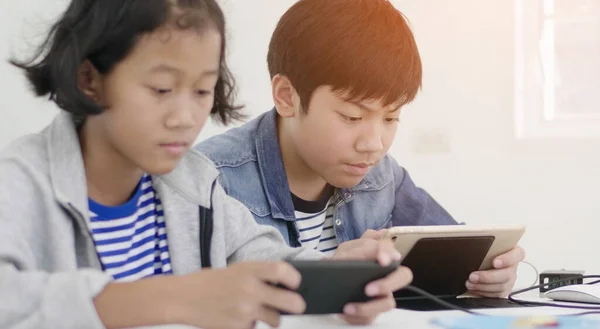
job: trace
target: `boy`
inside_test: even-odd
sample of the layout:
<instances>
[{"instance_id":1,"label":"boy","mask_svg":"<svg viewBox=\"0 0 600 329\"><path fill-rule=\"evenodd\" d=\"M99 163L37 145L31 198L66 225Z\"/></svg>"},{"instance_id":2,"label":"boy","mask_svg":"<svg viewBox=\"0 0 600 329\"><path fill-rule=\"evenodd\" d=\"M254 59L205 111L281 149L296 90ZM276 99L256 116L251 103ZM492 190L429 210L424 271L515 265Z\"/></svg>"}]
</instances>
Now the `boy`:
<instances>
[{"instance_id":1,"label":"boy","mask_svg":"<svg viewBox=\"0 0 600 329\"><path fill-rule=\"evenodd\" d=\"M457 223L427 192L415 186L408 173L386 154L395 136L401 108L414 99L421 84L422 71L419 53L413 36L402 14L388 0L300 0L285 13L278 24L270 42L268 58L275 108L243 126L201 143L197 148L215 162L220 172L220 181L229 195L241 201L251 210L257 222L275 227L282 233L290 246L309 246L328 254L335 251L339 243L358 238L368 229L377 230L392 226L421 225L451 225ZM496 269L472 274L466 287L474 294L494 297L507 295L514 285L517 263L524 258L522 249L517 248L495 260Z\"/></svg>"}]
</instances>

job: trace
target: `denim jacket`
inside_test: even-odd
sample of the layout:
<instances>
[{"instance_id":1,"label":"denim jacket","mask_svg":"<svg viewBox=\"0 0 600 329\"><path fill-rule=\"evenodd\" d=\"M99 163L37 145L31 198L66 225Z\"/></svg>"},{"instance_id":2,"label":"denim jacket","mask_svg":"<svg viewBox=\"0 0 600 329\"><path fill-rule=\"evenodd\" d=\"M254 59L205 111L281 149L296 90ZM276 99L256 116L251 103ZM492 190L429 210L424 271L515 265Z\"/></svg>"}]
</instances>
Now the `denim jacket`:
<instances>
[{"instance_id":1,"label":"denim jacket","mask_svg":"<svg viewBox=\"0 0 600 329\"><path fill-rule=\"evenodd\" d=\"M258 223L273 226L280 231L289 245L295 247L300 246L299 233L295 223L294 207L280 150L276 125L277 114L274 109L239 127L210 138L195 146L196 150L202 152L215 163L220 173L219 180L227 194L243 203L251 212ZM438 225L452 225L457 223L427 192L415 185L406 170L400 166L391 156L386 155L357 186L347 189L337 189L334 196L334 226L338 243L359 238L368 229L376 230L393 226Z\"/></svg>"}]
</instances>

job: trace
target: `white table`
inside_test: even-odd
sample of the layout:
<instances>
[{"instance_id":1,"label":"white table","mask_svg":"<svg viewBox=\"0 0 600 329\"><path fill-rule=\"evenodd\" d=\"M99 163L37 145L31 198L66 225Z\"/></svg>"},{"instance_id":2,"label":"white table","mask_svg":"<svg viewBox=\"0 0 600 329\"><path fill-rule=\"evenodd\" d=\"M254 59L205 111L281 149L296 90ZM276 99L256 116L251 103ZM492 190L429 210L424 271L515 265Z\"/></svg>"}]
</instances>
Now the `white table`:
<instances>
[{"instance_id":1,"label":"white table","mask_svg":"<svg viewBox=\"0 0 600 329\"><path fill-rule=\"evenodd\" d=\"M457 311L423 312L400 310L393 310L380 316L372 325L360 328L379 329L397 329L401 328L420 329L441 329L435 325L430 322L438 317L455 316L463 316L467 314ZM349 325L336 316L285 316L282 322L281 329L327 329L342 328L355 329L358 327ZM500 315L522 315L526 316L537 315L554 315L574 313L578 311L575 311L546 307L529 307L525 308L497 309L492 310L480 311L482 313ZM600 315L586 315L588 316L600 319ZM261 324L258 328L263 329L270 328Z\"/></svg>"},{"instance_id":2,"label":"white table","mask_svg":"<svg viewBox=\"0 0 600 329\"><path fill-rule=\"evenodd\" d=\"M404 328L417 329L441 329L432 323L432 320L441 317L467 316L469 314L459 311L441 311L425 312L402 310L393 310L389 312L381 315L371 326L359 327L348 325L337 316L332 315L322 316L285 316L282 321L281 329L333 329L337 328L352 329L360 328L377 329L400 329ZM577 310L553 307L518 307L516 308L494 309L480 309L472 311L493 315L520 315L525 316L548 315L559 315L585 312L585 310ZM537 297L537 293L532 293L520 298L532 301L553 302L550 300L542 299ZM600 320L600 314L586 315L585 316ZM259 325L258 328L263 329L270 328L265 325Z\"/></svg>"},{"instance_id":3,"label":"white table","mask_svg":"<svg viewBox=\"0 0 600 329\"><path fill-rule=\"evenodd\" d=\"M280 329L393 329L440 329L440 327L434 325L431 321L440 317L466 316L466 313L459 311L441 311L425 312L402 310L393 310L381 315L371 326L353 326L346 323L335 315L313 316L283 316ZM524 316L547 315L559 315L585 312L585 310L576 310L553 307L516 307L518 308L494 309L484 309L472 310L479 313L483 313L493 315L520 315ZM169 326L163 326L136 328L137 329L196 329L188 326L171 325ZM533 292L520 298L532 301L552 302L552 301L539 298L537 292ZM270 327L264 324L259 324L256 329L269 329ZM585 316L600 320L600 314L586 315Z\"/></svg>"}]
</instances>

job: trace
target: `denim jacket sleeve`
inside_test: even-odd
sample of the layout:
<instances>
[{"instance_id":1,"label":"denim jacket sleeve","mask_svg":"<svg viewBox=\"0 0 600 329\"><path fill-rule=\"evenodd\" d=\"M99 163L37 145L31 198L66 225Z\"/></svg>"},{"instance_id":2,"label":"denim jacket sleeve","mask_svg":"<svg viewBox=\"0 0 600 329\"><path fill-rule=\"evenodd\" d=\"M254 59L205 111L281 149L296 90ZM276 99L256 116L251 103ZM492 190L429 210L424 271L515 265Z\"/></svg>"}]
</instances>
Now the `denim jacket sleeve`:
<instances>
[{"instance_id":1,"label":"denim jacket sleeve","mask_svg":"<svg viewBox=\"0 0 600 329\"><path fill-rule=\"evenodd\" d=\"M395 204L392 215L392 226L410 226L433 225L453 225L458 224L446 210L427 192L421 188L417 187L406 170L402 167L394 160L392 161L395 189Z\"/></svg>"}]
</instances>

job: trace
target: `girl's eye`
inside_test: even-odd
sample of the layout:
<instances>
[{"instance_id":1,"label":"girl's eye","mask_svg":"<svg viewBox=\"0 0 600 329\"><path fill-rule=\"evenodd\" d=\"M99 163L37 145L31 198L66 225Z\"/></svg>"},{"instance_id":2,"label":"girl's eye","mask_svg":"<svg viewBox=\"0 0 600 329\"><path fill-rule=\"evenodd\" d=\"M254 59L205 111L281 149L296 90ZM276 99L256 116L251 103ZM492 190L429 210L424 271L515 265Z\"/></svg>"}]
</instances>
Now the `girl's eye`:
<instances>
[{"instance_id":1,"label":"girl's eye","mask_svg":"<svg viewBox=\"0 0 600 329\"><path fill-rule=\"evenodd\" d=\"M213 93L209 90L198 90L197 93L200 96L209 96Z\"/></svg>"}]
</instances>

